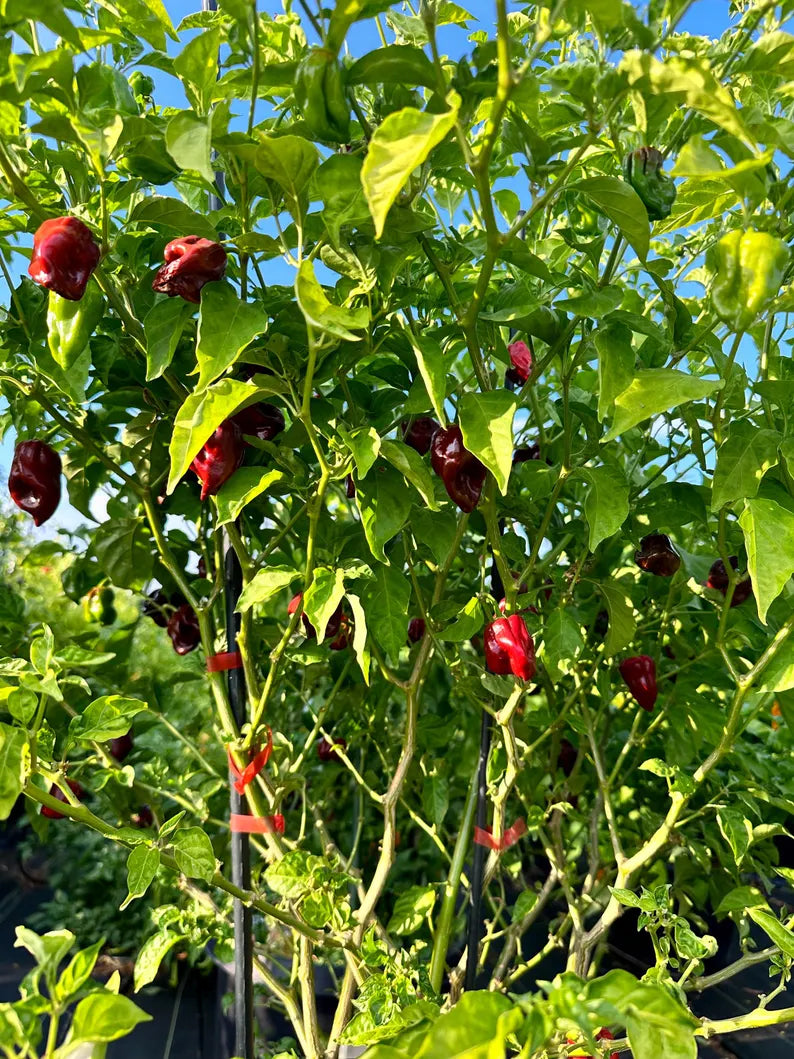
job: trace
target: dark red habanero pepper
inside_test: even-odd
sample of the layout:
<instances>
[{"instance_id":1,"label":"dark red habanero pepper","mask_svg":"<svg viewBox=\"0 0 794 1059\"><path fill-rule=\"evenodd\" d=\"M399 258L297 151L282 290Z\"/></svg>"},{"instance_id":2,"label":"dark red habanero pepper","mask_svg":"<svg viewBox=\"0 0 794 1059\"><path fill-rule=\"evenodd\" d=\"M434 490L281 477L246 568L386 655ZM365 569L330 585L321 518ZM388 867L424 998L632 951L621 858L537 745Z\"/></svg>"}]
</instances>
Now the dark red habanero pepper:
<instances>
[{"instance_id":1,"label":"dark red habanero pepper","mask_svg":"<svg viewBox=\"0 0 794 1059\"><path fill-rule=\"evenodd\" d=\"M216 429L193 460L190 466L202 483L201 500L216 493L238 468L243 460L245 447L239 428L231 419L227 419Z\"/></svg>"},{"instance_id":2,"label":"dark red habanero pepper","mask_svg":"<svg viewBox=\"0 0 794 1059\"><path fill-rule=\"evenodd\" d=\"M409 622L407 635L410 643L414 644L418 642L424 637L426 630L426 624L424 619L420 617L415 617Z\"/></svg>"},{"instance_id":3,"label":"dark red habanero pepper","mask_svg":"<svg viewBox=\"0 0 794 1059\"><path fill-rule=\"evenodd\" d=\"M197 616L191 606L185 603L174 611L167 623L167 632L172 642L172 646L177 654L184 655L195 649L200 643L200 629Z\"/></svg>"},{"instance_id":4,"label":"dark red habanero pepper","mask_svg":"<svg viewBox=\"0 0 794 1059\"><path fill-rule=\"evenodd\" d=\"M333 640L339 632L343 616L341 602L340 604L327 622L324 638ZM293 597L288 606L288 615L291 617L298 609L302 607L302 593L298 593ZM306 637L316 639L316 630L305 614L301 615Z\"/></svg>"},{"instance_id":5,"label":"dark red habanero pepper","mask_svg":"<svg viewBox=\"0 0 794 1059\"><path fill-rule=\"evenodd\" d=\"M69 804L66 796L57 784L53 784L50 789L49 793L52 797L65 804ZM67 778L67 784L78 800L82 800L84 794L84 790L78 782ZM63 819L65 814L47 806L42 806L41 814L46 817L52 819Z\"/></svg>"},{"instance_id":6,"label":"dark red habanero pepper","mask_svg":"<svg viewBox=\"0 0 794 1059\"><path fill-rule=\"evenodd\" d=\"M328 741L324 736L317 744L317 750L318 758L323 762L328 762L338 758L336 747L340 747L344 751L348 748L345 740L341 738L335 739L333 743Z\"/></svg>"},{"instance_id":7,"label":"dark red habanero pepper","mask_svg":"<svg viewBox=\"0 0 794 1059\"><path fill-rule=\"evenodd\" d=\"M349 618L345 614L341 614L338 634L329 644L329 649L335 651L342 650L347 647L352 637L352 624Z\"/></svg>"},{"instance_id":8,"label":"dark red habanero pepper","mask_svg":"<svg viewBox=\"0 0 794 1059\"><path fill-rule=\"evenodd\" d=\"M645 654L628 658L621 662L619 669L622 677L627 685L629 690L642 709L651 712L657 699L656 667L653 659Z\"/></svg>"},{"instance_id":9,"label":"dark red habanero pepper","mask_svg":"<svg viewBox=\"0 0 794 1059\"><path fill-rule=\"evenodd\" d=\"M506 380L515 386L522 385L527 381L531 372L533 362L532 351L526 343L519 340L507 346L512 366L506 372Z\"/></svg>"},{"instance_id":10,"label":"dark red habanero pepper","mask_svg":"<svg viewBox=\"0 0 794 1059\"><path fill-rule=\"evenodd\" d=\"M164 249L164 263L158 271L151 286L155 292L166 294L170 297L179 296L191 303L199 303L201 290L206 283L220 280L224 277L227 261L227 253L219 243L192 234L172 240Z\"/></svg>"},{"instance_id":11,"label":"dark red habanero pepper","mask_svg":"<svg viewBox=\"0 0 794 1059\"><path fill-rule=\"evenodd\" d=\"M260 440L267 441L271 440L284 430L285 422L283 414L279 408L265 401L255 405L250 406L234 414L231 419L238 427L242 434L256 437Z\"/></svg>"},{"instance_id":12,"label":"dark red habanero pepper","mask_svg":"<svg viewBox=\"0 0 794 1059\"><path fill-rule=\"evenodd\" d=\"M460 427L455 425L436 431L431 444L431 463L434 470L442 480L448 494L461 510L469 514L478 504L487 472L486 468L477 457L465 448Z\"/></svg>"},{"instance_id":13,"label":"dark red habanero pepper","mask_svg":"<svg viewBox=\"0 0 794 1059\"><path fill-rule=\"evenodd\" d=\"M429 450L435 435L441 428L440 424L431 417L420 417L415 419L409 424L405 420L401 425L404 442L424 457Z\"/></svg>"},{"instance_id":14,"label":"dark red habanero pepper","mask_svg":"<svg viewBox=\"0 0 794 1059\"><path fill-rule=\"evenodd\" d=\"M57 508L61 497L61 461L59 455L47 444L38 440L20 442L16 447L9 475L8 486L11 499L22 510L32 516L36 527L40 526L52 516Z\"/></svg>"},{"instance_id":15,"label":"dark red habanero pepper","mask_svg":"<svg viewBox=\"0 0 794 1059\"><path fill-rule=\"evenodd\" d=\"M652 533L642 538L639 549L635 551L635 561L640 568L657 576L670 577L674 575L681 566L681 558L673 546L669 537L662 533Z\"/></svg>"},{"instance_id":16,"label":"dark red habanero pepper","mask_svg":"<svg viewBox=\"0 0 794 1059\"><path fill-rule=\"evenodd\" d=\"M79 301L84 295L89 278L100 260L100 249L88 227L76 217L63 216L44 221L34 235L33 255L27 272L34 282L70 301Z\"/></svg>"},{"instance_id":17,"label":"dark red habanero pepper","mask_svg":"<svg viewBox=\"0 0 794 1059\"><path fill-rule=\"evenodd\" d=\"M707 587L721 592L724 597L728 593L729 579L724 563L721 559L717 559L711 566L706 584ZM739 582L735 586L730 606L732 608L741 604L747 600L752 593L752 583L749 578ZM738 570L738 556L729 556L730 562L734 571Z\"/></svg>"},{"instance_id":18,"label":"dark red habanero pepper","mask_svg":"<svg viewBox=\"0 0 794 1059\"><path fill-rule=\"evenodd\" d=\"M109 752L114 759L120 762L126 758L133 748L133 740L132 736L129 732L119 737L109 740Z\"/></svg>"},{"instance_id":19,"label":"dark red habanero pepper","mask_svg":"<svg viewBox=\"0 0 794 1059\"><path fill-rule=\"evenodd\" d=\"M536 664L534 642L521 615L513 614L505 617L498 618L486 626L484 633L484 649L486 666L492 673L504 675L513 675L523 680L531 680L536 671Z\"/></svg>"}]
</instances>

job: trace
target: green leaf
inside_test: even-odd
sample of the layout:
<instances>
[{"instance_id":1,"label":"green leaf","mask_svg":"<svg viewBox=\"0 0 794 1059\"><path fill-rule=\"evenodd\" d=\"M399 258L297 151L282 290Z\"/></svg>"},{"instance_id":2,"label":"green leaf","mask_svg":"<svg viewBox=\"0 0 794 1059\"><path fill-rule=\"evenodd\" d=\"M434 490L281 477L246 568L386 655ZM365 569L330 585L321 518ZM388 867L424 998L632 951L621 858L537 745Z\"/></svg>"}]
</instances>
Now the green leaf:
<instances>
[{"instance_id":1,"label":"green leaf","mask_svg":"<svg viewBox=\"0 0 794 1059\"><path fill-rule=\"evenodd\" d=\"M748 421L740 420L731 424L729 436L719 448L712 484L711 510L716 513L725 505L739 499L756 497L764 473L778 463L778 446L782 437L774 430L759 429Z\"/></svg>"},{"instance_id":2,"label":"green leaf","mask_svg":"<svg viewBox=\"0 0 794 1059\"><path fill-rule=\"evenodd\" d=\"M560 608L552 613L545 624L543 632L543 644L541 654L544 664L552 680L558 679L560 673L569 673L573 670L575 662L584 644L579 624L568 610Z\"/></svg>"},{"instance_id":3,"label":"green leaf","mask_svg":"<svg viewBox=\"0 0 794 1059\"><path fill-rule=\"evenodd\" d=\"M594 468L585 468L581 474L590 482L590 488L584 501L584 510L589 528L589 548L592 553L603 540L610 537L620 529L629 514L629 489L623 474L617 467L603 466Z\"/></svg>"},{"instance_id":4,"label":"green leaf","mask_svg":"<svg viewBox=\"0 0 794 1059\"><path fill-rule=\"evenodd\" d=\"M400 893L396 900L393 912L386 929L391 934L405 935L415 932L425 923L432 912L436 899L436 890L434 886L411 886Z\"/></svg>"},{"instance_id":5,"label":"green leaf","mask_svg":"<svg viewBox=\"0 0 794 1059\"><path fill-rule=\"evenodd\" d=\"M135 1003L125 996L103 991L91 994L80 1001L75 1009L70 1034L70 1044L78 1041L96 1043L113 1041L127 1035L140 1023L150 1021L152 1017L138 1007Z\"/></svg>"},{"instance_id":6,"label":"green leaf","mask_svg":"<svg viewBox=\"0 0 794 1059\"><path fill-rule=\"evenodd\" d=\"M526 889L517 898L511 913L511 918L513 923L521 922L528 913L533 909L537 902L538 898L537 891Z\"/></svg>"},{"instance_id":7,"label":"green leaf","mask_svg":"<svg viewBox=\"0 0 794 1059\"><path fill-rule=\"evenodd\" d=\"M468 640L482 629L484 624L483 610L478 596L472 596L461 609L454 621L440 632L438 638L447 642L457 642L461 643Z\"/></svg>"},{"instance_id":8,"label":"green leaf","mask_svg":"<svg viewBox=\"0 0 794 1059\"><path fill-rule=\"evenodd\" d=\"M431 1027L416 1055L416 1059L471 1059L487 1059L492 1042L498 1038L497 1027L499 1017L513 1006L513 1002L499 993L482 991L465 992L453 1009L439 1017Z\"/></svg>"},{"instance_id":9,"label":"green leaf","mask_svg":"<svg viewBox=\"0 0 794 1059\"><path fill-rule=\"evenodd\" d=\"M316 147L303 137L289 135L279 136L266 136L262 135L255 157L255 165L259 172L268 179L272 180L283 190L289 212L297 219L303 214L309 181L317 169L319 157Z\"/></svg>"},{"instance_id":10,"label":"green leaf","mask_svg":"<svg viewBox=\"0 0 794 1059\"><path fill-rule=\"evenodd\" d=\"M389 465L378 465L375 472L357 486L356 501L367 542L373 554L381 563L389 564L383 547L401 530L407 519L416 495L396 470Z\"/></svg>"},{"instance_id":11,"label":"green leaf","mask_svg":"<svg viewBox=\"0 0 794 1059\"><path fill-rule=\"evenodd\" d=\"M606 579L599 582L599 588L607 604L608 618L608 632L604 647L606 658L619 654L633 640L636 629L636 623L633 606L622 586L617 581Z\"/></svg>"},{"instance_id":12,"label":"green leaf","mask_svg":"<svg viewBox=\"0 0 794 1059\"><path fill-rule=\"evenodd\" d=\"M382 236L388 212L415 169L425 162L433 148L439 144L454 127L461 101L456 92L451 92L446 99L449 110L441 114L432 114L408 107L388 115L375 131L370 141L367 154L361 172L361 180L376 230L376 240Z\"/></svg>"},{"instance_id":13,"label":"green leaf","mask_svg":"<svg viewBox=\"0 0 794 1059\"><path fill-rule=\"evenodd\" d=\"M316 278L311 260L304 260L297 274L295 285L296 299L308 326L320 332L345 341L359 342L362 336L353 334L352 330L362 330L368 328L370 316L368 308L347 309L331 303Z\"/></svg>"},{"instance_id":14,"label":"green leaf","mask_svg":"<svg viewBox=\"0 0 794 1059\"><path fill-rule=\"evenodd\" d=\"M198 389L204 389L234 364L242 352L253 340L267 330L268 314L260 304L241 301L231 284L217 282L208 284L202 290L198 325L196 355L199 372Z\"/></svg>"},{"instance_id":15,"label":"green leaf","mask_svg":"<svg viewBox=\"0 0 794 1059\"><path fill-rule=\"evenodd\" d=\"M359 597L348 592L346 597L351 606L353 621L353 639L352 643L354 652L365 683L369 686L370 682L370 669L371 655L367 645L367 624L365 611Z\"/></svg>"},{"instance_id":16,"label":"green leaf","mask_svg":"<svg viewBox=\"0 0 794 1059\"><path fill-rule=\"evenodd\" d=\"M163 959L172 948L186 940L185 935L161 932L148 938L137 954L134 969L134 987L136 992L153 981L156 976Z\"/></svg>"},{"instance_id":17,"label":"green leaf","mask_svg":"<svg viewBox=\"0 0 794 1059\"><path fill-rule=\"evenodd\" d=\"M446 397L446 367L442 347L428 332L424 332L418 341L410 328L405 328L403 332L412 344L421 377L433 408L442 426L446 426L447 420L444 404Z\"/></svg>"},{"instance_id":18,"label":"green leaf","mask_svg":"<svg viewBox=\"0 0 794 1059\"><path fill-rule=\"evenodd\" d=\"M741 867L742 862L752 840L752 825L741 810L729 808L723 808L717 811L717 819L721 833L729 845L734 856L737 868Z\"/></svg>"},{"instance_id":19,"label":"green leaf","mask_svg":"<svg viewBox=\"0 0 794 1059\"><path fill-rule=\"evenodd\" d=\"M334 570L326 567L317 567L312 582L304 595L303 602L304 612L317 632L317 642L322 643L328 622L344 597L344 572L339 569Z\"/></svg>"},{"instance_id":20,"label":"green leaf","mask_svg":"<svg viewBox=\"0 0 794 1059\"><path fill-rule=\"evenodd\" d=\"M206 833L199 827L190 827L185 829L178 830L172 837L172 844L175 858L180 871L189 878L198 878L210 883L216 871L216 860L210 839Z\"/></svg>"},{"instance_id":21,"label":"green leaf","mask_svg":"<svg viewBox=\"0 0 794 1059\"><path fill-rule=\"evenodd\" d=\"M69 730L73 737L85 740L104 741L125 735L130 729L133 718L139 713L148 709L148 705L142 700L112 694L100 697L89 704L82 714L72 719Z\"/></svg>"},{"instance_id":22,"label":"green leaf","mask_svg":"<svg viewBox=\"0 0 794 1059\"><path fill-rule=\"evenodd\" d=\"M581 293L555 302L554 307L559 310L580 316L598 319L617 309L624 297L624 289L614 286L609 286L599 289L585 290Z\"/></svg>"},{"instance_id":23,"label":"green leaf","mask_svg":"<svg viewBox=\"0 0 794 1059\"><path fill-rule=\"evenodd\" d=\"M513 447L513 421L517 407L517 398L507 390L497 390L486 393L465 392L459 400L458 419L466 448L477 456L486 467L493 473L501 493L505 495L512 465Z\"/></svg>"},{"instance_id":24,"label":"green leaf","mask_svg":"<svg viewBox=\"0 0 794 1059\"><path fill-rule=\"evenodd\" d=\"M791 690L794 686L794 641L790 636L782 645L772 659L762 669L757 686L759 691L770 692L779 692Z\"/></svg>"},{"instance_id":25,"label":"green leaf","mask_svg":"<svg viewBox=\"0 0 794 1059\"><path fill-rule=\"evenodd\" d=\"M428 507L434 511L439 507L435 499L434 482L426 463L416 450L401 442L386 439L381 442L380 453L387 460L415 487Z\"/></svg>"},{"instance_id":26,"label":"green leaf","mask_svg":"<svg viewBox=\"0 0 794 1059\"><path fill-rule=\"evenodd\" d=\"M599 329L594 336L594 342L598 355L598 421L603 421L606 416L612 414L615 399L629 387L634 377L635 353L632 344L632 331L622 323L611 321Z\"/></svg>"},{"instance_id":27,"label":"green leaf","mask_svg":"<svg viewBox=\"0 0 794 1059\"><path fill-rule=\"evenodd\" d=\"M435 70L431 61L420 48L409 45L388 45L366 54L356 61L347 71L347 82L351 85L365 84L371 86L382 84L407 84L427 87L435 90L437 83Z\"/></svg>"},{"instance_id":28,"label":"green leaf","mask_svg":"<svg viewBox=\"0 0 794 1059\"><path fill-rule=\"evenodd\" d=\"M217 241L218 232L205 216L194 211L185 203L178 199L154 195L147 197L131 211L129 221L154 228L159 234L182 235L187 232Z\"/></svg>"},{"instance_id":29,"label":"green leaf","mask_svg":"<svg viewBox=\"0 0 794 1059\"><path fill-rule=\"evenodd\" d=\"M87 981L95 965L99 952L105 944L105 938L100 938L96 943L77 952L61 974L53 992L54 999L59 1003L63 1003L72 997Z\"/></svg>"},{"instance_id":30,"label":"green leaf","mask_svg":"<svg viewBox=\"0 0 794 1059\"><path fill-rule=\"evenodd\" d=\"M359 480L364 480L376 460L381 448L381 437L373 427L362 427L351 432L340 428L340 434L353 455Z\"/></svg>"},{"instance_id":31,"label":"green leaf","mask_svg":"<svg viewBox=\"0 0 794 1059\"><path fill-rule=\"evenodd\" d=\"M631 385L616 398L613 422L609 432L601 439L603 443L611 440L652 416L678 407L687 402L705 397L723 386L723 380L708 381L671 369L649 369L637 373Z\"/></svg>"},{"instance_id":32,"label":"green leaf","mask_svg":"<svg viewBox=\"0 0 794 1059\"><path fill-rule=\"evenodd\" d=\"M393 659L397 658L407 639L408 609L411 592L410 582L401 569L394 566L384 566L379 564L375 567L373 579L366 582L362 597L362 601L366 615L369 634L384 652Z\"/></svg>"},{"instance_id":33,"label":"green leaf","mask_svg":"<svg viewBox=\"0 0 794 1059\"><path fill-rule=\"evenodd\" d=\"M766 499L745 500L744 509L738 519L743 532L748 559L748 568L752 582L760 620L766 625L766 615L771 604L780 594L794 572L794 514L774 501Z\"/></svg>"},{"instance_id":34,"label":"green leaf","mask_svg":"<svg viewBox=\"0 0 794 1059\"><path fill-rule=\"evenodd\" d=\"M223 33L217 28L212 28L203 31L183 46L181 51L173 60L173 70L183 81L189 101L202 114L206 114L209 110L218 74L218 53Z\"/></svg>"},{"instance_id":35,"label":"green leaf","mask_svg":"<svg viewBox=\"0 0 794 1059\"><path fill-rule=\"evenodd\" d=\"M265 871L264 878L267 886L281 896L292 899L301 898L310 887L312 872L323 864L322 858L316 855L297 850L286 854L280 860L276 861Z\"/></svg>"},{"instance_id":36,"label":"green leaf","mask_svg":"<svg viewBox=\"0 0 794 1059\"><path fill-rule=\"evenodd\" d=\"M448 776L435 772L426 778L423 787L423 807L428 820L433 823L436 828L440 830L449 807L449 781Z\"/></svg>"},{"instance_id":37,"label":"green leaf","mask_svg":"<svg viewBox=\"0 0 794 1059\"><path fill-rule=\"evenodd\" d=\"M238 601L237 610L242 613L249 609L254 605L265 602L277 594L293 582L300 575L296 569L285 566L267 566L257 572L252 580L245 587Z\"/></svg>"},{"instance_id":38,"label":"green leaf","mask_svg":"<svg viewBox=\"0 0 794 1059\"><path fill-rule=\"evenodd\" d=\"M121 588L140 590L151 577L154 569L154 549L149 530L144 518L113 518L101 524L93 534L93 551L98 559L102 569L114 585Z\"/></svg>"},{"instance_id":39,"label":"green leaf","mask_svg":"<svg viewBox=\"0 0 794 1059\"><path fill-rule=\"evenodd\" d=\"M214 178L211 157L211 145L212 131L210 118L202 118L190 111L182 111L170 119L166 128L165 139L166 148L172 159L180 169L196 171L208 184L213 184Z\"/></svg>"},{"instance_id":40,"label":"green leaf","mask_svg":"<svg viewBox=\"0 0 794 1059\"><path fill-rule=\"evenodd\" d=\"M192 461L205 443L219 425L245 405L252 403L259 391L254 384L224 378L203 390L198 390L187 397L176 415L169 451L171 464L167 492L171 493L189 468Z\"/></svg>"},{"instance_id":41,"label":"green leaf","mask_svg":"<svg viewBox=\"0 0 794 1059\"><path fill-rule=\"evenodd\" d=\"M0 819L7 819L25 784L25 762L27 751L27 733L22 729L0 722Z\"/></svg>"},{"instance_id":42,"label":"green leaf","mask_svg":"<svg viewBox=\"0 0 794 1059\"><path fill-rule=\"evenodd\" d=\"M160 855L159 850L146 844L142 844L135 847L130 853L127 860L127 882L128 894L120 907L122 911L134 900L144 895L154 878L160 865Z\"/></svg>"},{"instance_id":43,"label":"green leaf","mask_svg":"<svg viewBox=\"0 0 794 1059\"><path fill-rule=\"evenodd\" d=\"M762 928L776 946L788 957L794 958L794 933L769 912L761 908L752 907L747 909L748 915L758 926Z\"/></svg>"},{"instance_id":44,"label":"green leaf","mask_svg":"<svg viewBox=\"0 0 794 1059\"><path fill-rule=\"evenodd\" d=\"M144 319L144 328L147 350L147 382L159 377L169 367L186 324L192 314L192 305L179 298L164 298L155 303Z\"/></svg>"},{"instance_id":45,"label":"green leaf","mask_svg":"<svg viewBox=\"0 0 794 1059\"><path fill-rule=\"evenodd\" d=\"M726 915L733 911L739 911L743 912L751 908L767 906L766 899L759 889L753 886L741 886L733 889L723 896L715 911L718 916Z\"/></svg>"},{"instance_id":46,"label":"green leaf","mask_svg":"<svg viewBox=\"0 0 794 1059\"><path fill-rule=\"evenodd\" d=\"M581 192L618 227L626 240L633 249L641 261L645 261L648 253L650 238L650 224L645 206L636 191L626 182L616 177L600 176L577 181L571 184L570 188Z\"/></svg>"},{"instance_id":47,"label":"green leaf","mask_svg":"<svg viewBox=\"0 0 794 1059\"><path fill-rule=\"evenodd\" d=\"M283 482L286 476L282 471L257 467L242 467L224 484L215 496L217 511L217 525L221 526L236 520L247 505L274 485Z\"/></svg>"}]
</instances>

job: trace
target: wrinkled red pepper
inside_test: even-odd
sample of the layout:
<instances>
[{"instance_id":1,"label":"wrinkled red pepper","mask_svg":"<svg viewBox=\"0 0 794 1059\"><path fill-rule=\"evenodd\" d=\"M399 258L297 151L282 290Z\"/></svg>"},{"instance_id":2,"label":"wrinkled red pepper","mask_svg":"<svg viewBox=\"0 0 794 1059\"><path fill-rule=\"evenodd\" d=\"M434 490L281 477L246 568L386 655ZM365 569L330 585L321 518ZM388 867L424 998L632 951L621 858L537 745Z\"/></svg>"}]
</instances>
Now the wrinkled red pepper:
<instances>
[{"instance_id":1,"label":"wrinkled red pepper","mask_svg":"<svg viewBox=\"0 0 794 1059\"><path fill-rule=\"evenodd\" d=\"M474 510L479 501L487 470L477 457L465 448L460 427L455 424L445 429L440 429L435 433L431 445L431 463L434 470L442 480L448 494L461 510L468 513Z\"/></svg>"},{"instance_id":2,"label":"wrinkled red pepper","mask_svg":"<svg viewBox=\"0 0 794 1059\"><path fill-rule=\"evenodd\" d=\"M337 759L337 747L340 747L344 752L347 748L346 740L339 738L332 743L323 737L317 744L317 750L318 758L323 762L327 762Z\"/></svg>"},{"instance_id":3,"label":"wrinkled red pepper","mask_svg":"<svg viewBox=\"0 0 794 1059\"><path fill-rule=\"evenodd\" d=\"M242 434L256 437L260 440L267 441L271 440L284 430L285 424L284 416L280 409L273 405L265 402L250 406L236 413L230 418L238 427Z\"/></svg>"},{"instance_id":4,"label":"wrinkled red pepper","mask_svg":"<svg viewBox=\"0 0 794 1059\"><path fill-rule=\"evenodd\" d=\"M197 616L190 605L186 603L174 611L167 623L167 632L172 642L172 646L177 654L184 655L195 649L200 643L200 629Z\"/></svg>"},{"instance_id":5,"label":"wrinkled red pepper","mask_svg":"<svg viewBox=\"0 0 794 1059\"><path fill-rule=\"evenodd\" d=\"M206 283L220 280L224 277L227 261L227 253L219 243L192 234L172 240L164 249L164 263L157 272L152 285L153 291L173 297L178 296L192 303L200 303L200 292Z\"/></svg>"},{"instance_id":6,"label":"wrinkled red pepper","mask_svg":"<svg viewBox=\"0 0 794 1059\"><path fill-rule=\"evenodd\" d=\"M16 506L32 516L36 527L40 526L52 516L57 508L61 497L61 461L59 455L47 444L37 439L18 443L15 449L8 480L9 493Z\"/></svg>"},{"instance_id":7,"label":"wrinkled red pepper","mask_svg":"<svg viewBox=\"0 0 794 1059\"><path fill-rule=\"evenodd\" d=\"M67 784L78 800L82 800L85 792L80 784L76 781L67 778ZM46 817L52 819L63 819L66 815L48 806L42 806L41 814ZM53 784L50 789L49 794L53 797L65 804L69 804L66 796L57 784Z\"/></svg>"},{"instance_id":8,"label":"wrinkled red pepper","mask_svg":"<svg viewBox=\"0 0 794 1059\"><path fill-rule=\"evenodd\" d=\"M243 460L245 448L240 431L236 423L230 419L224 421L212 434L192 462L190 466L202 483L201 500L216 493L238 468Z\"/></svg>"},{"instance_id":9,"label":"wrinkled red pepper","mask_svg":"<svg viewBox=\"0 0 794 1059\"><path fill-rule=\"evenodd\" d=\"M625 659L619 666L619 670L631 693L643 710L651 712L654 706L657 698L656 665L653 659L645 654Z\"/></svg>"},{"instance_id":10,"label":"wrinkled red pepper","mask_svg":"<svg viewBox=\"0 0 794 1059\"><path fill-rule=\"evenodd\" d=\"M343 615L341 602L330 618L326 626L324 638L333 640L340 631ZM304 613L301 615L306 637L315 639L317 634L315 628ZM291 617L302 605L302 593L297 593L290 602L288 606L288 615Z\"/></svg>"},{"instance_id":11,"label":"wrinkled red pepper","mask_svg":"<svg viewBox=\"0 0 794 1059\"><path fill-rule=\"evenodd\" d=\"M414 644L418 642L424 637L426 630L426 625L425 620L419 617L411 619L408 628L408 640Z\"/></svg>"},{"instance_id":12,"label":"wrinkled red pepper","mask_svg":"<svg viewBox=\"0 0 794 1059\"><path fill-rule=\"evenodd\" d=\"M639 549L635 553L635 561L640 568L657 576L670 577L674 575L680 567L681 559L668 536L662 533L652 533L642 538Z\"/></svg>"},{"instance_id":13,"label":"wrinkled red pepper","mask_svg":"<svg viewBox=\"0 0 794 1059\"><path fill-rule=\"evenodd\" d=\"M517 613L504 617L498 618L486 626L484 634L484 650L487 669L496 674L507 675L511 674L523 680L531 680L536 671L536 663L534 641L527 628L524 618Z\"/></svg>"},{"instance_id":14,"label":"wrinkled red pepper","mask_svg":"<svg viewBox=\"0 0 794 1059\"><path fill-rule=\"evenodd\" d=\"M706 584L710 588L721 592L724 597L727 593L729 582L728 575L722 560L718 559L711 566ZM730 606L732 608L745 602L752 594L752 583L749 578L739 582L735 586ZM738 556L730 556L730 562L734 571L738 569Z\"/></svg>"},{"instance_id":15,"label":"wrinkled red pepper","mask_svg":"<svg viewBox=\"0 0 794 1059\"><path fill-rule=\"evenodd\" d=\"M405 444L413 448L422 456L426 455L429 450L435 435L441 428L437 421L429 417L420 417L413 420L410 424L406 421L402 423L401 428Z\"/></svg>"},{"instance_id":16,"label":"wrinkled red pepper","mask_svg":"<svg viewBox=\"0 0 794 1059\"><path fill-rule=\"evenodd\" d=\"M508 351L512 366L506 372L506 380L515 386L522 385L527 381L532 370L533 358L531 348L524 342L519 340L508 345Z\"/></svg>"},{"instance_id":17,"label":"wrinkled red pepper","mask_svg":"<svg viewBox=\"0 0 794 1059\"><path fill-rule=\"evenodd\" d=\"M33 253L28 272L33 281L71 301L79 301L84 295L88 281L100 258L100 249L88 227L76 217L64 216L45 220L35 233Z\"/></svg>"}]
</instances>

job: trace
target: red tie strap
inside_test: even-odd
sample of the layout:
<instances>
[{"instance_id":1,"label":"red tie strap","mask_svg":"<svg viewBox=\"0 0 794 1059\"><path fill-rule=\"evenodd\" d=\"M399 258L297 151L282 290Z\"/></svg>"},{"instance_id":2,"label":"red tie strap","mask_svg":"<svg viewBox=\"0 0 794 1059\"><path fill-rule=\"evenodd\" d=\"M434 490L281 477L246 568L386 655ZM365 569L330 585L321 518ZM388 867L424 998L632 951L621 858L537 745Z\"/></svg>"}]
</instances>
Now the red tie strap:
<instances>
[{"instance_id":1,"label":"red tie strap","mask_svg":"<svg viewBox=\"0 0 794 1059\"><path fill-rule=\"evenodd\" d=\"M512 846L526 833L527 829L524 819L520 818L508 829L504 833L500 841L494 838L490 827L485 828L475 827L473 839L475 843L497 851L504 851Z\"/></svg>"},{"instance_id":2,"label":"red tie strap","mask_svg":"<svg viewBox=\"0 0 794 1059\"><path fill-rule=\"evenodd\" d=\"M258 751L242 772L236 764L228 748L227 753L230 771L234 777L233 785L238 794L243 794L246 788L262 770L266 764L272 751L273 742L271 730L268 726L268 740L266 745L262 750Z\"/></svg>"},{"instance_id":3,"label":"red tie strap","mask_svg":"<svg viewBox=\"0 0 794 1059\"><path fill-rule=\"evenodd\" d=\"M284 834L285 826L284 815L276 814L262 818L241 814L230 814L230 831L237 833L251 833L262 834L271 833Z\"/></svg>"},{"instance_id":4,"label":"red tie strap","mask_svg":"<svg viewBox=\"0 0 794 1059\"><path fill-rule=\"evenodd\" d=\"M207 671L211 673L216 672L220 672L242 668L243 664L242 657L239 651L230 651L216 654L207 658L206 665Z\"/></svg>"}]
</instances>

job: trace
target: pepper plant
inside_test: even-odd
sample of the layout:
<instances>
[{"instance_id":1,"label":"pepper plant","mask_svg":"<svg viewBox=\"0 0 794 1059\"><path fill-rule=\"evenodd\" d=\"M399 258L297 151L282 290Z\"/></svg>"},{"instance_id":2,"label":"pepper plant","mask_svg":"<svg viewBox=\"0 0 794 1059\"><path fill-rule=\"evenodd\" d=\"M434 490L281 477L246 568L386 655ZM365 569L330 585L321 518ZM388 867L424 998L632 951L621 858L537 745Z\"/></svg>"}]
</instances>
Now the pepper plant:
<instances>
[{"instance_id":1,"label":"pepper plant","mask_svg":"<svg viewBox=\"0 0 794 1059\"><path fill-rule=\"evenodd\" d=\"M719 39L686 33L687 0L489 3L472 15L453 2L358 0L262 12L253 0L229 0L174 27L159 0L6 4L0 101L1 262L10 292L0 324L5 427L19 442L9 485L12 500L46 525L62 488L89 524L67 543L64 594L99 603L100 623L69 645L59 627L8 639L2 666L3 814L24 794L35 826L86 825L129 850L128 902L176 872L185 900L162 911L135 969L139 987L178 944L227 936L232 897L255 912L255 968L294 1034L284 1056L336 1059L342 1045L367 1046L369 1057L634 1055L638 1059L694 1057L698 1038L793 1019L780 1001L794 958L794 914L778 887L793 876L777 850L792 813L794 485L788 429L794 397L788 335L792 229L791 4L746 0ZM145 669L142 642L156 631L204 689L184 727L142 691L101 675L118 650ZM699 1017L698 994L761 961L770 968L770 992L738 1018ZM650 954L632 973L609 964L608 934L628 908L636 911ZM252 833L253 877L244 889L231 882L227 812L230 784L245 801L232 826ZM243 572L238 643L227 643L224 615L227 545ZM144 753L118 757L107 746L133 729L161 732ZM167 765L169 739L210 768L200 781ZM146 782L149 816L130 827L130 793ZM242 725L232 710L227 669L247 693ZM318 1001L318 969L332 981L333 1011ZM129 621L113 611L134 597L142 610ZM168 676L176 711L183 675Z\"/></svg>"}]
</instances>

